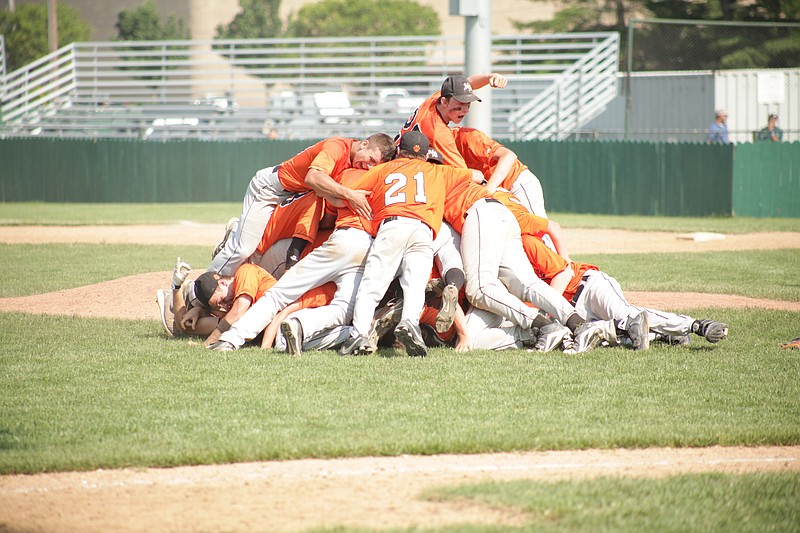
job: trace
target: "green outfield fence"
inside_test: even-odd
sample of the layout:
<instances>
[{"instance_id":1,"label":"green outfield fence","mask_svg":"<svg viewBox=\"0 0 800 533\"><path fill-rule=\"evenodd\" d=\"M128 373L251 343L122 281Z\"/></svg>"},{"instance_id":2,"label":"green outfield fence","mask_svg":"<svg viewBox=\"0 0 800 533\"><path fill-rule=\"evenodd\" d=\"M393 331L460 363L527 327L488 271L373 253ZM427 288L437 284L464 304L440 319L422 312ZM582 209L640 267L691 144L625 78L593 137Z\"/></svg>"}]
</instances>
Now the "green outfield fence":
<instances>
[{"instance_id":1,"label":"green outfield fence","mask_svg":"<svg viewBox=\"0 0 800 533\"><path fill-rule=\"evenodd\" d=\"M579 213L685 216L731 215L761 217L800 217L800 143L763 143L732 145L599 141L530 141L505 143L541 178L548 210ZM310 141L261 140L225 142L183 140L170 142L123 140L79 140L14 138L0 140L0 200L5 202L26 201L65 202L171 202L240 201L250 179L258 169L277 164L307 147Z\"/></svg>"}]
</instances>

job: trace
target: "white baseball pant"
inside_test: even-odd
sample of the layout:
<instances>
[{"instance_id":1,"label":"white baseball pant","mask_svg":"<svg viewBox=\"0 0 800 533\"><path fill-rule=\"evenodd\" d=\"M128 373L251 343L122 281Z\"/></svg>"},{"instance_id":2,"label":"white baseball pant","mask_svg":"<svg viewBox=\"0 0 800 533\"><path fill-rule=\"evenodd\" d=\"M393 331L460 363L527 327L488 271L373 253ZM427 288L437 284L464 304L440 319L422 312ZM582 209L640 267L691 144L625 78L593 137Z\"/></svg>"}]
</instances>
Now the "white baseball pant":
<instances>
[{"instance_id":1,"label":"white baseball pant","mask_svg":"<svg viewBox=\"0 0 800 533\"><path fill-rule=\"evenodd\" d=\"M578 298L574 300L576 309L588 320L615 320L621 329L627 329L627 320L640 314L643 310L647 310L650 332L673 336L689 335L694 318L687 316L632 305L625 298L622 290L616 279L601 271L591 270L584 275L579 288Z\"/></svg>"},{"instance_id":2,"label":"white baseball pant","mask_svg":"<svg viewBox=\"0 0 800 533\"><path fill-rule=\"evenodd\" d=\"M424 306L425 289L433 264L432 229L420 220L404 217L388 217L381 224L367 258L363 276L357 294L353 316L353 328L356 335L368 335L376 308L394 278L398 276L403 293L404 301L401 320L409 320L417 325Z\"/></svg>"},{"instance_id":3,"label":"white baseball pant","mask_svg":"<svg viewBox=\"0 0 800 533\"><path fill-rule=\"evenodd\" d=\"M251 256L249 261L267 270L275 279L279 279L285 273L285 266L287 251L293 239L287 238L278 240L269 248L263 254L256 252Z\"/></svg>"},{"instance_id":4,"label":"white baseball pant","mask_svg":"<svg viewBox=\"0 0 800 533\"><path fill-rule=\"evenodd\" d=\"M502 350L511 349L522 349L527 344L533 344L537 338L530 329L525 329L494 313L471 306L466 315L466 331L472 343L473 349Z\"/></svg>"},{"instance_id":5,"label":"white baseball pant","mask_svg":"<svg viewBox=\"0 0 800 533\"><path fill-rule=\"evenodd\" d=\"M510 189L510 191L532 214L545 218L547 218L542 187L537 177L527 168L519 175Z\"/></svg>"},{"instance_id":6,"label":"white baseball pant","mask_svg":"<svg viewBox=\"0 0 800 533\"><path fill-rule=\"evenodd\" d=\"M291 303L302 297L305 292L330 281L337 282L337 292L341 290L343 294L354 291L352 286L357 284L357 276L363 271L366 258L373 238L363 230L355 228L341 228L334 231L325 243L313 250L280 278L277 283L252 305L250 309L225 332L220 336L220 340L230 342L236 347L242 346L246 341L254 338L271 322L275 315Z\"/></svg>"},{"instance_id":7,"label":"white baseball pant","mask_svg":"<svg viewBox=\"0 0 800 533\"><path fill-rule=\"evenodd\" d=\"M463 226L461 247L466 281L465 289L467 298L471 304L478 308L487 310L506 318L525 329L530 329L539 311L528 306L523 302L529 302L563 324L575 310L564 298L536 275L523 249L519 225L511 212L499 201L492 199L480 199L469 209Z\"/></svg>"},{"instance_id":8,"label":"white baseball pant","mask_svg":"<svg viewBox=\"0 0 800 533\"><path fill-rule=\"evenodd\" d=\"M256 250L269 220L277 205L291 194L284 190L278 178L277 172L278 166L259 170L251 180L244 198L238 228L229 236L222 249L213 259L208 270L224 276L233 276L238 268L247 261Z\"/></svg>"},{"instance_id":9,"label":"white baseball pant","mask_svg":"<svg viewBox=\"0 0 800 533\"><path fill-rule=\"evenodd\" d=\"M450 269L457 269L463 272L464 267L460 251L460 235L454 230L450 224L443 222L439 232L433 242L432 247L433 247L434 259L440 272L443 277Z\"/></svg>"}]
</instances>

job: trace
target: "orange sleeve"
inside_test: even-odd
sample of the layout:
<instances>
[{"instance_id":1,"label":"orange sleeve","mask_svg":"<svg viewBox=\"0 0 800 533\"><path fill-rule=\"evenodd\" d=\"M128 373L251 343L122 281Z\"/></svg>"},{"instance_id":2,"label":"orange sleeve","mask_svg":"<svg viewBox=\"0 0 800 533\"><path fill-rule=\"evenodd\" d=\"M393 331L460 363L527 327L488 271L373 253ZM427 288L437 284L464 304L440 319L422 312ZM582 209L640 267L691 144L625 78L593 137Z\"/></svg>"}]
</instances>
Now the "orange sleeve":
<instances>
[{"instance_id":1,"label":"orange sleeve","mask_svg":"<svg viewBox=\"0 0 800 533\"><path fill-rule=\"evenodd\" d=\"M350 166L350 148L354 140L347 138L335 137L320 141L281 164L278 173L279 179L285 190L291 192L302 192L310 189L305 183L305 178L310 168L318 169L333 177Z\"/></svg>"},{"instance_id":2,"label":"orange sleeve","mask_svg":"<svg viewBox=\"0 0 800 533\"><path fill-rule=\"evenodd\" d=\"M264 269L254 264L246 263L238 268L234 276L233 287L234 299L243 296L248 296L253 302L260 297L271 287L276 283L275 278Z\"/></svg>"},{"instance_id":3,"label":"orange sleeve","mask_svg":"<svg viewBox=\"0 0 800 533\"><path fill-rule=\"evenodd\" d=\"M564 258L554 253L540 240L532 235L527 234L522 236L523 247L528 258L535 271L539 277L548 283L558 274L565 270L570 265Z\"/></svg>"},{"instance_id":4,"label":"orange sleeve","mask_svg":"<svg viewBox=\"0 0 800 533\"><path fill-rule=\"evenodd\" d=\"M480 171L487 178L491 176L492 170L496 163L493 158L496 151L501 145L493 140L482 132L473 128L462 127L460 128L454 128L452 131L457 149L465 161L468 168L474 169Z\"/></svg>"}]
</instances>

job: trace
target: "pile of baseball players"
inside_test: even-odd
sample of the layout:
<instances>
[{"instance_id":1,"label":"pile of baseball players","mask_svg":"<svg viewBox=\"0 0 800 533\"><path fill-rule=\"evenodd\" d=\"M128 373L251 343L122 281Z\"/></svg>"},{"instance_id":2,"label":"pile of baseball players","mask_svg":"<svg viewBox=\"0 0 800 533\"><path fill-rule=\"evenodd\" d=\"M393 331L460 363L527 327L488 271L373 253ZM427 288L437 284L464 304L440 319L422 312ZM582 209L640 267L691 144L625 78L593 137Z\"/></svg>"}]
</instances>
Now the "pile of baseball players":
<instances>
[{"instance_id":1,"label":"pile of baseball players","mask_svg":"<svg viewBox=\"0 0 800 533\"><path fill-rule=\"evenodd\" d=\"M179 259L173 272L172 291L158 291L157 299L166 333L203 336L207 348L219 351L236 350L249 342L295 354L314 349L337 349L340 355L369 355L382 346L402 348L411 356L426 356L430 347L449 346L461 352L473 349L530 349L542 352L560 349L566 353L586 352L600 345L628 345L637 350L647 349L651 341L686 345L693 333L714 344L728 336L727 324L635 306L627 302L617 281L596 266L571 260L559 225L547 218L540 181L512 152L477 129L448 126L461 123L473 103L481 101L472 89L506 87L507 79L494 73L451 77L413 113L395 138L379 132L365 139L329 138L317 143L288 160L259 170L249 184L240 216L227 222L224 240L215 248L208 271L190 280L191 267Z\"/></svg>"}]
</instances>

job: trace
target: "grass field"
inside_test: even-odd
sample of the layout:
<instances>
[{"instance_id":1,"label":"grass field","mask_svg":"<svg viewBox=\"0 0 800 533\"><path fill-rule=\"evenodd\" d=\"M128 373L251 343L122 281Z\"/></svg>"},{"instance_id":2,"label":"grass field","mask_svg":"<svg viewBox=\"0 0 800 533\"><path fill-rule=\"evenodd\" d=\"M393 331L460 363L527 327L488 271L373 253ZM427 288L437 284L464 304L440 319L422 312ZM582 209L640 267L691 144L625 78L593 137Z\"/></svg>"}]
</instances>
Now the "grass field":
<instances>
[{"instance_id":1,"label":"grass field","mask_svg":"<svg viewBox=\"0 0 800 533\"><path fill-rule=\"evenodd\" d=\"M714 318L730 324L730 338L716 346L696 337L689 347L656 346L644 354L617 347L569 357L556 353L474 351L465 355L437 348L425 359L412 359L390 349L370 358L340 358L332 352L309 353L297 359L252 348L221 354L165 337L157 320L124 321L0 312L0 474L137 466L168 466L295 458L601 448L686 447L718 445L800 445L800 352L779 350L779 343L800 335L798 313L752 309L715 309L711 304L705 309L685 310L693 316ZM518 530L727 531L799 530L800 516L795 499L800 483L797 473L752 475L681 475L667 479L599 480L555 484L525 481L447 488L428 495L434 499L469 499L520 510L532 517ZM629 290L714 292L797 301L800 288L800 250L575 257L600 264ZM194 247L96 245L5 245L0 245L1 297L47 292L143 272L163 270L178 254L201 265L209 251ZM175 213L163 206L97 207L93 215L85 206L0 204L0 224L31 224L41 209L47 224L171 222ZM800 231L800 221L665 219L573 216L577 224L650 230L750 232L771 230ZM216 223L237 206L224 204L214 214ZM507 531L509 527L476 527L470 531Z\"/></svg>"}]
</instances>

